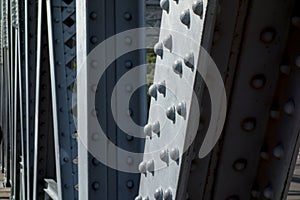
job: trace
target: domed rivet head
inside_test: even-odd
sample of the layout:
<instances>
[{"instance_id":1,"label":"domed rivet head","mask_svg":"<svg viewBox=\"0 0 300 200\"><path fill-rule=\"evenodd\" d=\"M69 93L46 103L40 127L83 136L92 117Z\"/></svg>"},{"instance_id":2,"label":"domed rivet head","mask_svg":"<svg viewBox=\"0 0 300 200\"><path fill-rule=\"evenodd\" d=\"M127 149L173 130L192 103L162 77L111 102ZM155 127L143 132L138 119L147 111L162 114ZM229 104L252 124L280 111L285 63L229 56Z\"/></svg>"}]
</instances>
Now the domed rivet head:
<instances>
[{"instance_id":1,"label":"domed rivet head","mask_svg":"<svg viewBox=\"0 0 300 200\"><path fill-rule=\"evenodd\" d=\"M300 55L296 57L295 61L295 65L299 68L300 68Z\"/></svg>"},{"instance_id":2,"label":"domed rivet head","mask_svg":"<svg viewBox=\"0 0 300 200\"><path fill-rule=\"evenodd\" d=\"M91 19L95 20L97 17L97 13L95 12L91 12L90 17Z\"/></svg>"},{"instance_id":3,"label":"domed rivet head","mask_svg":"<svg viewBox=\"0 0 300 200\"><path fill-rule=\"evenodd\" d=\"M177 74L182 75L182 61L180 60L176 60L173 65L172 67L174 72Z\"/></svg>"},{"instance_id":4,"label":"domed rivet head","mask_svg":"<svg viewBox=\"0 0 300 200\"><path fill-rule=\"evenodd\" d=\"M194 54L193 53L189 53L187 54L186 54L184 58L184 62L186 66L192 69L194 68Z\"/></svg>"},{"instance_id":5,"label":"domed rivet head","mask_svg":"<svg viewBox=\"0 0 300 200\"><path fill-rule=\"evenodd\" d=\"M256 190L252 190L251 192L251 196L254 198L259 198L260 196L260 191Z\"/></svg>"},{"instance_id":6,"label":"domed rivet head","mask_svg":"<svg viewBox=\"0 0 300 200\"><path fill-rule=\"evenodd\" d=\"M177 113L181 116L185 116L186 114L186 103L184 102L179 103L176 107Z\"/></svg>"},{"instance_id":7,"label":"domed rivet head","mask_svg":"<svg viewBox=\"0 0 300 200\"><path fill-rule=\"evenodd\" d=\"M92 44L94 44L98 43L99 40L98 39L96 36L93 36L93 38L92 36L90 40Z\"/></svg>"},{"instance_id":8,"label":"domed rivet head","mask_svg":"<svg viewBox=\"0 0 300 200\"><path fill-rule=\"evenodd\" d=\"M280 67L280 71L282 74L289 75L291 70L291 67L288 65L281 65Z\"/></svg>"},{"instance_id":9,"label":"domed rivet head","mask_svg":"<svg viewBox=\"0 0 300 200\"><path fill-rule=\"evenodd\" d=\"M179 153L179 149L177 148L172 148L170 152L170 158L175 161L178 161L180 156Z\"/></svg>"},{"instance_id":10,"label":"domed rivet head","mask_svg":"<svg viewBox=\"0 0 300 200\"><path fill-rule=\"evenodd\" d=\"M166 85L165 81L163 81L157 84L157 88L158 92L164 95L165 97L166 93Z\"/></svg>"},{"instance_id":11,"label":"domed rivet head","mask_svg":"<svg viewBox=\"0 0 300 200\"><path fill-rule=\"evenodd\" d=\"M235 161L233 165L233 168L237 171L242 171L246 169L247 165L247 160L243 159L239 159Z\"/></svg>"},{"instance_id":12,"label":"domed rivet head","mask_svg":"<svg viewBox=\"0 0 300 200\"><path fill-rule=\"evenodd\" d=\"M131 85L126 85L126 87L125 87L127 92L130 92L128 93L132 92L133 89Z\"/></svg>"},{"instance_id":13,"label":"domed rivet head","mask_svg":"<svg viewBox=\"0 0 300 200\"><path fill-rule=\"evenodd\" d=\"M142 196L138 196L134 199L137 200L143 200Z\"/></svg>"},{"instance_id":14,"label":"domed rivet head","mask_svg":"<svg viewBox=\"0 0 300 200\"><path fill-rule=\"evenodd\" d=\"M169 0L161 0L160 3L160 7L168 13L169 13Z\"/></svg>"},{"instance_id":15,"label":"domed rivet head","mask_svg":"<svg viewBox=\"0 0 300 200\"><path fill-rule=\"evenodd\" d=\"M152 125L152 129L153 133L158 134L160 133L160 125L159 121L155 121Z\"/></svg>"},{"instance_id":16,"label":"domed rivet head","mask_svg":"<svg viewBox=\"0 0 300 200\"><path fill-rule=\"evenodd\" d=\"M146 167L148 172L153 173L155 169L154 162L154 160L149 160L147 163Z\"/></svg>"},{"instance_id":17,"label":"domed rivet head","mask_svg":"<svg viewBox=\"0 0 300 200\"><path fill-rule=\"evenodd\" d=\"M134 186L134 182L132 180L128 180L126 184L127 188L132 189Z\"/></svg>"},{"instance_id":18,"label":"domed rivet head","mask_svg":"<svg viewBox=\"0 0 300 200\"><path fill-rule=\"evenodd\" d=\"M133 65L132 61L127 61L125 63L125 67L128 69L130 69L134 66Z\"/></svg>"},{"instance_id":19,"label":"domed rivet head","mask_svg":"<svg viewBox=\"0 0 300 200\"><path fill-rule=\"evenodd\" d=\"M132 135L128 135L127 133L126 137L127 141L133 141L134 137Z\"/></svg>"},{"instance_id":20,"label":"domed rivet head","mask_svg":"<svg viewBox=\"0 0 300 200\"><path fill-rule=\"evenodd\" d=\"M265 188L263 192L264 197L267 199L273 199L273 194L274 196L272 187L269 186Z\"/></svg>"},{"instance_id":21,"label":"domed rivet head","mask_svg":"<svg viewBox=\"0 0 300 200\"><path fill-rule=\"evenodd\" d=\"M163 200L163 189L162 188L158 188L158 190L157 188L154 194L154 198L157 200Z\"/></svg>"},{"instance_id":22,"label":"domed rivet head","mask_svg":"<svg viewBox=\"0 0 300 200\"><path fill-rule=\"evenodd\" d=\"M132 157L128 157L127 159L127 163L128 165L132 165L134 163L134 159Z\"/></svg>"},{"instance_id":23,"label":"domed rivet head","mask_svg":"<svg viewBox=\"0 0 300 200\"><path fill-rule=\"evenodd\" d=\"M173 44L172 38L172 35L169 34L163 41L163 44L171 53Z\"/></svg>"},{"instance_id":24,"label":"domed rivet head","mask_svg":"<svg viewBox=\"0 0 300 200\"><path fill-rule=\"evenodd\" d=\"M175 107L174 106L170 106L166 111L166 114L167 118L173 121L175 120Z\"/></svg>"},{"instance_id":25,"label":"domed rivet head","mask_svg":"<svg viewBox=\"0 0 300 200\"><path fill-rule=\"evenodd\" d=\"M256 75L252 78L251 82L251 86L255 89L259 89L263 88L266 82L266 78L263 74L259 74L257 75Z\"/></svg>"},{"instance_id":26,"label":"domed rivet head","mask_svg":"<svg viewBox=\"0 0 300 200\"><path fill-rule=\"evenodd\" d=\"M173 189L169 188L165 190L164 195L164 200L172 200L172 190Z\"/></svg>"},{"instance_id":27,"label":"domed rivet head","mask_svg":"<svg viewBox=\"0 0 300 200\"><path fill-rule=\"evenodd\" d=\"M253 131L255 129L256 125L256 119L254 118L249 118L245 119L242 123L242 126L243 130L247 131L248 132Z\"/></svg>"},{"instance_id":28,"label":"domed rivet head","mask_svg":"<svg viewBox=\"0 0 300 200\"><path fill-rule=\"evenodd\" d=\"M294 17L292 17L291 21L293 26L300 27L300 17L296 16Z\"/></svg>"},{"instance_id":29,"label":"domed rivet head","mask_svg":"<svg viewBox=\"0 0 300 200\"><path fill-rule=\"evenodd\" d=\"M168 163L169 161L169 154L168 150L162 150L160 153L160 159L164 162Z\"/></svg>"},{"instance_id":30,"label":"domed rivet head","mask_svg":"<svg viewBox=\"0 0 300 200\"><path fill-rule=\"evenodd\" d=\"M280 113L279 110L275 109L271 109L270 112L270 117L273 119L277 119L277 121L280 117Z\"/></svg>"},{"instance_id":31,"label":"domed rivet head","mask_svg":"<svg viewBox=\"0 0 300 200\"><path fill-rule=\"evenodd\" d=\"M149 92L150 96L156 99L157 97L157 88L156 84L154 84L149 87Z\"/></svg>"},{"instance_id":32,"label":"domed rivet head","mask_svg":"<svg viewBox=\"0 0 300 200\"><path fill-rule=\"evenodd\" d=\"M163 44L161 42L157 42L159 43L155 44L154 49L155 54L161 57L162 59L163 55Z\"/></svg>"},{"instance_id":33,"label":"domed rivet head","mask_svg":"<svg viewBox=\"0 0 300 200\"><path fill-rule=\"evenodd\" d=\"M144 131L145 135L151 137L152 137L152 125L151 124L147 124L146 126L145 124Z\"/></svg>"},{"instance_id":34,"label":"domed rivet head","mask_svg":"<svg viewBox=\"0 0 300 200\"><path fill-rule=\"evenodd\" d=\"M285 114L290 115L292 115L294 113L295 109L295 104L294 100L290 99L290 100L286 102L283 109L284 109Z\"/></svg>"},{"instance_id":35,"label":"domed rivet head","mask_svg":"<svg viewBox=\"0 0 300 200\"><path fill-rule=\"evenodd\" d=\"M180 18L181 22L189 28L190 26L190 13L189 9L188 9L184 11L180 14Z\"/></svg>"},{"instance_id":36,"label":"domed rivet head","mask_svg":"<svg viewBox=\"0 0 300 200\"><path fill-rule=\"evenodd\" d=\"M147 163L146 162L142 162L140 163L138 168L140 173L145 174L147 171Z\"/></svg>"},{"instance_id":37,"label":"domed rivet head","mask_svg":"<svg viewBox=\"0 0 300 200\"><path fill-rule=\"evenodd\" d=\"M133 18L132 17L131 13L127 12L125 12L123 16L125 20L129 21Z\"/></svg>"},{"instance_id":38,"label":"domed rivet head","mask_svg":"<svg viewBox=\"0 0 300 200\"><path fill-rule=\"evenodd\" d=\"M260 37L262 42L267 43L267 44L273 42L275 38L276 34L276 31L272 28L268 28L264 29L261 33Z\"/></svg>"},{"instance_id":39,"label":"domed rivet head","mask_svg":"<svg viewBox=\"0 0 300 200\"><path fill-rule=\"evenodd\" d=\"M284 150L282 145L278 145L273 149L273 153L274 157L278 158L276 159L281 159L282 158L284 154Z\"/></svg>"},{"instance_id":40,"label":"domed rivet head","mask_svg":"<svg viewBox=\"0 0 300 200\"><path fill-rule=\"evenodd\" d=\"M261 152L260 153L260 157L264 160L268 160L269 158L269 154L267 152L263 151Z\"/></svg>"},{"instance_id":41,"label":"domed rivet head","mask_svg":"<svg viewBox=\"0 0 300 200\"><path fill-rule=\"evenodd\" d=\"M100 183L98 182L93 182L92 187L94 190L98 190L100 187Z\"/></svg>"},{"instance_id":42,"label":"domed rivet head","mask_svg":"<svg viewBox=\"0 0 300 200\"><path fill-rule=\"evenodd\" d=\"M203 15L203 1L201 0L196 0L198 1L194 1L192 8L194 13L200 16L201 18Z\"/></svg>"},{"instance_id":43,"label":"domed rivet head","mask_svg":"<svg viewBox=\"0 0 300 200\"><path fill-rule=\"evenodd\" d=\"M127 45L131 45L133 41L132 42L132 38L127 36L126 38L125 36L125 42Z\"/></svg>"}]
</instances>

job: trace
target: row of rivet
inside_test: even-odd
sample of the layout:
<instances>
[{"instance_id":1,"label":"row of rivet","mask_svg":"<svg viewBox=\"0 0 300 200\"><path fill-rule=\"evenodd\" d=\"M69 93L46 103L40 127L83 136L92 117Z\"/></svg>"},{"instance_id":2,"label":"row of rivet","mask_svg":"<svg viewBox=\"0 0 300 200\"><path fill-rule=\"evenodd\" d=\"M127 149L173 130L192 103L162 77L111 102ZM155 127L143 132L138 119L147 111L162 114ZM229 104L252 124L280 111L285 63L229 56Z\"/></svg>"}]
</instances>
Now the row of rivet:
<instances>
[{"instance_id":1,"label":"row of rivet","mask_svg":"<svg viewBox=\"0 0 300 200\"><path fill-rule=\"evenodd\" d=\"M173 197L172 190L173 189L169 188L164 191L163 188L159 187L161 188L156 189L155 193L153 194L155 195L153 195L156 200L172 200ZM136 200L149 200L149 197L144 197L144 198L141 196L139 196L134 199Z\"/></svg>"}]
</instances>

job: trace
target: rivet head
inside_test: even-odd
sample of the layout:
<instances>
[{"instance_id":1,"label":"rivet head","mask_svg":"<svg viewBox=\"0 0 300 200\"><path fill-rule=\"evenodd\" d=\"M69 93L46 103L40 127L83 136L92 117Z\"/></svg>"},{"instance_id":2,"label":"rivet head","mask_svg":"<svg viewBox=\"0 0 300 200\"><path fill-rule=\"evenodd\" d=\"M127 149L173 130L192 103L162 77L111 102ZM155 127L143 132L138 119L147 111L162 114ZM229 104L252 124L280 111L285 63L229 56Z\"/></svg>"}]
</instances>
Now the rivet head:
<instances>
[{"instance_id":1,"label":"rivet head","mask_svg":"<svg viewBox=\"0 0 300 200\"><path fill-rule=\"evenodd\" d=\"M299 68L300 68L300 55L296 57L295 61L295 65Z\"/></svg>"},{"instance_id":2,"label":"rivet head","mask_svg":"<svg viewBox=\"0 0 300 200\"><path fill-rule=\"evenodd\" d=\"M251 83L252 87L255 89L259 89L263 88L266 82L266 78L265 75L261 74L257 74L259 75L256 75L252 78Z\"/></svg>"},{"instance_id":3,"label":"rivet head","mask_svg":"<svg viewBox=\"0 0 300 200\"><path fill-rule=\"evenodd\" d=\"M282 74L289 75L291 70L291 67L288 65L281 65L280 67L280 71Z\"/></svg>"},{"instance_id":4,"label":"rivet head","mask_svg":"<svg viewBox=\"0 0 300 200\"><path fill-rule=\"evenodd\" d=\"M294 100L291 99L285 103L284 108L283 108L285 113L288 115L292 115L294 113L295 109L295 104Z\"/></svg>"},{"instance_id":5,"label":"rivet head","mask_svg":"<svg viewBox=\"0 0 300 200\"><path fill-rule=\"evenodd\" d=\"M162 188L158 188L158 190L157 188L154 194L154 198L157 200L162 200L163 198L163 189Z\"/></svg>"},{"instance_id":6,"label":"rivet head","mask_svg":"<svg viewBox=\"0 0 300 200\"><path fill-rule=\"evenodd\" d=\"M293 25L293 26L300 27L300 17L296 16L294 18L293 16L291 21Z\"/></svg>"},{"instance_id":7,"label":"rivet head","mask_svg":"<svg viewBox=\"0 0 300 200\"><path fill-rule=\"evenodd\" d=\"M133 66L133 65L132 61L129 61L129 60L125 62L125 66L127 69L131 69Z\"/></svg>"},{"instance_id":8,"label":"rivet head","mask_svg":"<svg viewBox=\"0 0 300 200\"><path fill-rule=\"evenodd\" d=\"M158 92L164 95L165 97L166 93L166 85L165 81L163 81L157 84L157 86Z\"/></svg>"},{"instance_id":9,"label":"rivet head","mask_svg":"<svg viewBox=\"0 0 300 200\"><path fill-rule=\"evenodd\" d=\"M153 173L155 169L154 160L149 160L147 163L146 167L148 172L152 173L152 171Z\"/></svg>"},{"instance_id":10,"label":"rivet head","mask_svg":"<svg viewBox=\"0 0 300 200\"><path fill-rule=\"evenodd\" d=\"M145 135L151 137L152 137L152 125L151 124L147 124L146 126L145 124L144 131Z\"/></svg>"},{"instance_id":11,"label":"rivet head","mask_svg":"<svg viewBox=\"0 0 300 200\"><path fill-rule=\"evenodd\" d=\"M261 41L263 41L263 42L268 44L269 43L273 42L275 38L276 34L276 31L272 28L268 28L264 29L261 33Z\"/></svg>"},{"instance_id":12,"label":"rivet head","mask_svg":"<svg viewBox=\"0 0 300 200\"><path fill-rule=\"evenodd\" d=\"M276 159L281 159L282 158L284 154L284 150L282 145L278 145L273 149L273 153L274 157L278 158Z\"/></svg>"},{"instance_id":13,"label":"rivet head","mask_svg":"<svg viewBox=\"0 0 300 200\"><path fill-rule=\"evenodd\" d=\"M172 200L172 195L173 197L172 193L172 189L170 188L169 188L165 190L164 195L164 200Z\"/></svg>"},{"instance_id":14,"label":"rivet head","mask_svg":"<svg viewBox=\"0 0 300 200\"><path fill-rule=\"evenodd\" d=\"M169 154L168 150L162 150L160 153L160 159L164 162L168 163L169 161Z\"/></svg>"},{"instance_id":15,"label":"rivet head","mask_svg":"<svg viewBox=\"0 0 300 200\"><path fill-rule=\"evenodd\" d=\"M269 154L267 152L263 151L261 152L260 153L260 157L265 160L268 160L269 158Z\"/></svg>"},{"instance_id":16,"label":"rivet head","mask_svg":"<svg viewBox=\"0 0 300 200\"><path fill-rule=\"evenodd\" d=\"M190 13L189 9L188 9L184 11L180 14L180 18L181 22L189 28L190 26Z\"/></svg>"},{"instance_id":17,"label":"rivet head","mask_svg":"<svg viewBox=\"0 0 300 200\"><path fill-rule=\"evenodd\" d=\"M186 54L184 58L184 62L186 66L192 69L194 68L194 54L193 53L189 53L187 54Z\"/></svg>"},{"instance_id":18,"label":"rivet head","mask_svg":"<svg viewBox=\"0 0 300 200\"><path fill-rule=\"evenodd\" d=\"M259 198L260 196L260 191L256 190L252 190L251 192L251 196L254 198Z\"/></svg>"},{"instance_id":19,"label":"rivet head","mask_svg":"<svg viewBox=\"0 0 300 200\"><path fill-rule=\"evenodd\" d=\"M134 163L134 159L132 157L128 157L127 159L127 163L128 165L132 165Z\"/></svg>"},{"instance_id":20,"label":"rivet head","mask_svg":"<svg viewBox=\"0 0 300 200\"><path fill-rule=\"evenodd\" d=\"M98 43L99 40L98 39L96 36L93 36L93 38L92 36L90 40L92 44L94 44Z\"/></svg>"},{"instance_id":21,"label":"rivet head","mask_svg":"<svg viewBox=\"0 0 300 200\"><path fill-rule=\"evenodd\" d=\"M239 159L235 161L233 165L233 168L237 171L242 171L246 169L247 165L247 160L243 159Z\"/></svg>"},{"instance_id":22,"label":"rivet head","mask_svg":"<svg viewBox=\"0 0 300 200\"><path fill-rule=\"evenodd\" d=\"M175 107L174 106L170 106L166 111L166 114L167 118L173 121L175 120Z\"/></svg>"},{"instance_id":23,"label":"rivet head","mask_svg":"<svg viewBox=\"0 0 300 200\"><path fill-rule=\"evenodd\" d=\"M92 187L94 190L98 190L100 187L100 183L98 182L93 182Z\"/></svg>"},{"instance_id":24,"label":"rivet head","mask_svg":"<svg viewBox=\"0 0 300 200\"><path fill-rule=\"evenodd\" d=\"M270 112L270 117L273 119L279 119L280 118L280 114L279 110L275 109L271 109Z\"/></svg>"},{"instance_id":25,"label":"rivet head","mask_svg":"<svg viewBox=\"0 0 300 200\"><path fill-rule=\"evenodd\" d=\"M144 197L143 200L149 200L149 199L148 195L147 197Z\"/></svg>"},{"instance_id":26,"label":"rivet head","mask_svg":"<svg viewBox=\"0 0 300 200\"><path fill-rule=\"evenodd\" d=\"M201 18L203 15L203 1L201 0L196 0L198 1L194 1L192 8L194 13L200 16Z\"/></svg>"},{"instance_id":27,"label":"rivet head","mask_svg":"<svg viewBox=\"0 0 300 200\"><path fill-rule=\"evenodd\" d=\"M128 12L125 12L123 16L125 20L130 21L132 19L132 15Z\"/></svg>"},{"instance_id":28,"label":"rivet head","mask_svg":"<svg viewBox=\"0 0 300 200\"><path fill-rule=\"evenodd\" d=\"M126 85L126 91L128 92L132 92L133 89L131 85Z\"/></svg>"},{"instance_id":29,"label":"rivet head","mask_svg":"<svg viewBox=\"0 0 300 200\"><path fill-rule=\"evenodd\" d=\"M132 180L128 180L126 184L127 188L132 189L134 186L134 182Z\"/></svg>"},{"instance_id":30,"label":"rivet head","mask_svg":"<svg viewBox=\"0 0 300 200\"><path fill-rule=\"evenodd\" d=\"M176 107L177 113L181 116L185 116L186 114L186 103L184 102L179 103Z\"/></svg>"},{"instance_id":31,"label":"rivet head","mask_svg":"<svg viewBox=\"0 0 300 200\"><path fill-rule=\"evenodd\" d=\"M264 197L267 199L272 199L274 194L273 195L273 191L272 187L269 186L265 188L263 192Z\"/></svg>"},{"instance_id":32,"label":"rivet head","mask_svg":"<svg viewBox=\"0 0 300 200\"><path fill-rule=\"evenodd\" d=\"M125 36L125 42L127 45L131 45L132 43L132 38L127 36L126 38Z\"/></svg>"},{"instance_id":33,"label":"rivet head","mask_svg":"<svg viewBox=\"0 0 300 200\"><path fill-rule=\"evenodd\" d=\"M138 196L134 199L137 200L143 200L142 196Z\"/></svg>"},{"instance_id":34,"label":"rivet head","mask_svg":"<svg viewBox=\"0 0 300 200\"><path fill-rule=\"evenodd\" d=\"M169 0L161 0L160 3L160 7L168 13L169 11Z\"/></svg>"},{"instance_id":35,"label":"rivet head","mask_svg":"<svg viewBox=\"0 0 300 200\"><path fill-rule=\"evenodd\" d=\"M173 71L177 74L181 75L182 73L182 61L180 60L176 60L173 65L172 68L173 66Z\"/></svg>"},{"instance_id":36,"label":"rivet head","mask_svg":"<svg viewBox=\"0 0 300 200\"><path fill-rule=\"evenodd\" d=\"M132 135L128 135L127 133L126 137L127 141L133 141L134 137Z\"/></svg>"},{"instance_id":37,"label":"rivet head","mask_svg":"<svg viewBox=\"0 0 300 200\"><path fill-rule=\"evenodd\" d=\"M161 57L162 59L163 55L163 44L161 42L157 42L159 43L155 44L154 49L155 54Z\"/></svg>"},{"instance_id":38,"label":"rivet head","mask_svg":"<svg viewBox=\"0 0 300 200\"><path fill-rule=\"evenodd\" d=\"M249 118L245 119L242 123L242 127L245 131L249 132L254 130L256 126L256 119L254 118Z\"/></svg>"},{"instance_id":39,"label":"rivet head","mask_svg":"<svg viewBox=\"0 0 300 200\"><path fill-rule=\"evenodd\" d=\"M153 133L158 134L160 133L160 125L159 121L155 121L152 125L152 129Z\"/></svg>"},{"instance_id":40,"label":"rivet head","mask_svg":"<svg viewBox=\"0 0 300 200\"><path fill-rule=\"evenodd\" d=\"M91 12L90 17L91 19L95 20L97 17L97 13L95 12Z\"/></svg>"},{"instance_id":41,"label":"rivet head","mask_svg":"<svg viewBox=\"0 0 300 200\"><path fill-rule=\"evenodd\" d=\"M173 43L172 39L172 35L169 34L163 41L163 45L168 49L169 49L171 53L172 50Z\"/></svg>"},{"instance_id":42,"label":"rivet head","mask_svg":"<svg viewBox=\"0 0 300 200\"><path fill-rule=\"evenodd\" d=\"M157 85L155 84L151 85L149 88L149 92L150 96L156 99L157 97Z\"/></svg>"},{"instance_id":43,"label":"rivet head","mask_svg":"<svg viewBox=\"0 0 300 200\"><path fill-rule=\"evenodd\" d=\"M142 162L140 163L138 169L139 167L139 172L143 174L145 174L147 171L147 163L146 162Z\"/></svg>"},{"instance_id":44,"label":"rivet head","mask_svg":"<svg viewBox=\"0 0 300 200\"><path fill-rule=\"evenodd\" d=\"M178 161L180 156L179 153L179 149L177 148L172 148L170 152L170 158L175 161Z\"/></svg>"}]
</instances>

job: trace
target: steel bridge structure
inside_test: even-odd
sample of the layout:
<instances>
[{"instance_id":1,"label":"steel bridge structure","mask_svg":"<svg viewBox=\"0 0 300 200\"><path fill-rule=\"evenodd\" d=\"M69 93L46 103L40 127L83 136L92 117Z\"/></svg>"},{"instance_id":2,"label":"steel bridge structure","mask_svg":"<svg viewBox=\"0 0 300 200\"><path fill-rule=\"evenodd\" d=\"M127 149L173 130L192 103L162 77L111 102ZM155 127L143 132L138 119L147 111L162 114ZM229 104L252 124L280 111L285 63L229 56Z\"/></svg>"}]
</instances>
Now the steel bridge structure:
<instances>
[{"instance_id":1,"label":"steel bridge structure","mask_svg":"<svg viewBox=\"0 0 300 200\"><path fill-rule=\"evenodd\" d=\"M300 141L300 2L296 0L103 0L0 0L1 13L0 18L0 129L1 142L0 155L1 170L5 178L4 187L11 187L11 200L153 200L248 200L252 199L273 200L286 200L297 159ZM147 86L148 52L156 57L154 79ZM160 9L158 22L160 27L154 28L145 23L145 12L150 16L154 9Z\"/></svg>"}]
</instances>

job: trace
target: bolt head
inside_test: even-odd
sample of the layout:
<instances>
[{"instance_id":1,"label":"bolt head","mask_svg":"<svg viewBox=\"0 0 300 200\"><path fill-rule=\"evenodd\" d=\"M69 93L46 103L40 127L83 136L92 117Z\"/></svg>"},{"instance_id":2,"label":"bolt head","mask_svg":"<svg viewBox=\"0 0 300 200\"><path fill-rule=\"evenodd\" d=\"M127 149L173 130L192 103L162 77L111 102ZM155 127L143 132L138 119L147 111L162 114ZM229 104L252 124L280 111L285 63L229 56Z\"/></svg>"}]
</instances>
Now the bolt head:
<instances>
[{"instance_id":1,"label":"bolt head","mask_svg":"<svg viewBox=\"0 0 300 200\"><path fill-rule=\"evenodd\" d=\"M147 124L144 128L144 132L146 136L152 137L152 125L151 124Z\"/></svg>"},{"instance_id":2,"label":"bolt head","mask_svg":"<svg viewBox=\"0 0 300 200\"><path fill-rule=\"evenodd\" d=\"M161 57L162 59L163 55L163 44L161 42L157 42L159 43L155 44L154 49L155 54Z\"/></svg>"},{"instance_id":3,"label":"bolt head","mask_svg":"<svg viewBox=\"0 0 300 200\"><path fill-rule=\"evenodd\" d=\"M173 47L172 42L173 44L172 39L172 35L169 34L164 40L163 43L164 46L171 51L172 51L172 45Z\"/></svg>"},{"instance_id":4,"label":"bolt head","mask_svg":"<svg viewBox=\"0 0 300 200\"><path fill-rule=\"evenodd\" d=\"M147 163L146 167L148 172L152 173L153 171L154 173L155 168L154 164L154 160L149 160Z\"/></svg>"},{"instance_id":5,"label":"bolt head","mask_svg":"<svg viewBox=\"0 0 300 200\"><path fill-rule=\"evenodd\" d=\"M173 65L173 67L172 67L174 72L177 74L181 75L182 73L182 61L180 60L176 60Z\"/></svg>"},{"instance_id":6,"label":"bolt head","mask_svg":"<svg viewBox=\"0 0 300 200\"><path fill-rule=\"evenodd\" d=\"M154 198L157 200L162 200L163 198L163 189L162 188L158 188L158 190L157 188L154 194Z\"/></svg>"},{"instance_id":7,"label":"bolt head","mask_svg":"<svg viewBox=\"0 0 300 200\"><path fill-rule=\"evenodd\" d=\"M189 28L190 26L190 13L189 9L188 9L184 11L180 14L180 18L181 22Z\"/></svg>"},{"instance_id":8,"label":"bolt head","mask_svg":"<svg viewBox=\"0 0 300 200\"><path fill-rule=\"evenodd\" d=\"M233 165L233 166L236 171L244 171L246 169L247 165L247 160L243 159L239 159L235 161Z\"/></svg>"},{"instance_id":9,"label":"bolt head","mask_svg":"<svg viewBox=\"0 0 300 200\"><path fill-rule=\"evenodd\" d=\"M161 0L160 3L160 7L168 13L169 11L169 0Z\"/></svg>"},{"instance_id":10,"label":"bolt head","mask_svg":"<svg viewBox=\"0 0 300 200\"><path fill-rule=\"evenodd\" d=\"M147 163L145 162L141 162L139 165L139 172L143 174L145 174L147 170Z\"/></svg>"},{"instance_id":11,"label":"bolt head","mask_svg":"<svg viewBox=\"0 0 300 200\"><path fill-rule=\"evenodd\" d=\"M168 163L169 161L169 154L168 150L162 150L160 154L160 159L164 162Z\"/></svg>"},{"instance_id":12,"label":"bolt head","mask_svg":"<svg viewBox=\"0 0 300 200\"><path fill-rule=\"evenodd\" d=\"M280 145L276 146L273 150L273 153L274 157L278 158L276 159L281 159L284 155L284 150L282 145Z\"/></svg>"},{"instance_id":13,"label":"bolt head","mask_svg":"<svg viewBox=\"0 0 300 200\"><path fill-rule=\"evenodd\" d=\"M177 113L181 116L185 116L186 114L186 106L185 102L183 102L179 103L176 107Z\"/></svg>"},{"instance_id":14,"label":"bolt head","mask_svg":"<svg viewBox=\"0 0 300 200\"><path fill-rule=\"evenodd\" d=\"M186 66L192 69L194 68L194 54L193 53L189 53L187 54L186 54L184 58L184 62Z\"/></svg>"},{"instance_id":15,"label":"bolt head","mask_svg":"<svg viewBox=\"0 0 300 200\"><path fill-rule=\"evenodd\" d=\"M178 161L180 156L179 153L179 149L177 148L172 148L170 152L170 158L175 161Z\"/></svg>"},{"instance_id":16,"label":"bolt head","mask_svg":"<svg viewBox=\"0 0 300 200\"><path fill-rule=\"evenodd\" d=\"M254 118L249 118L245 119L242 123L242 127L245 131L250 132L250 131L254 131L254 130L256 126L256 119Z\"/></svg>"},{"instance_id":17,"label":"bolt head","mask_svg":"<svg viewBox=\"0 0 300 200\"><path fill-rule=\"evenodd\" d=\"M173 189L169 188L165 190L164 195L164 200L172 200L172 190Z\"/></svg>"},{"instance_id":18,"label":"bolt head","mask_svg":"<svg viewBox=\"0 0 300 200\"><path fill-rule=\"evenodd\" d=\"M160 125L159 121L155 121L152 125L152 130L155 134L159 134L160 132Z\"/></svg>"},{"instance_id":19,"label":"bolt head","mask_svg":"<svg viewBox=\"0 0 300 200\"><path fill-rule=\"evenodd\" d=\"M174 106L170 106L166 111L166 114L167 118L173 121L175 120L175 107Z\"/></svg>"},{"instance_id":20,"label":"bolt head","mask_svg":"<svg viewBox=\"0 0 300 200\"><path fill-rule=\"evenodd\" d=\"M150 96L156 99L157 97L157 85L156 84L152 84L149 88L149 92Z\"/></svg>"},{"instance_id":21,"label":"bolt head","mask_svg":"<svg viewBox=\"0 0 300 200\"><path fill-rule=\"evenodd\" d=\"M201 0L196 0L198 1L194 1L192 8L194 13L200 16L201 18L203 15L203 1Z\"/></svg>"},{"instance_id":22,"label":"bolt head","mask_svg":"<svg viewBox=\"0 0 300 200\"><path fill-rule=\"evenodd\" d=\"M284 108L284 112L288 115L293 115L295 110L295 104L294 100L290 99L292 100L289 100L289 101L285 103Z\"/></svg>"}]
</instances>

